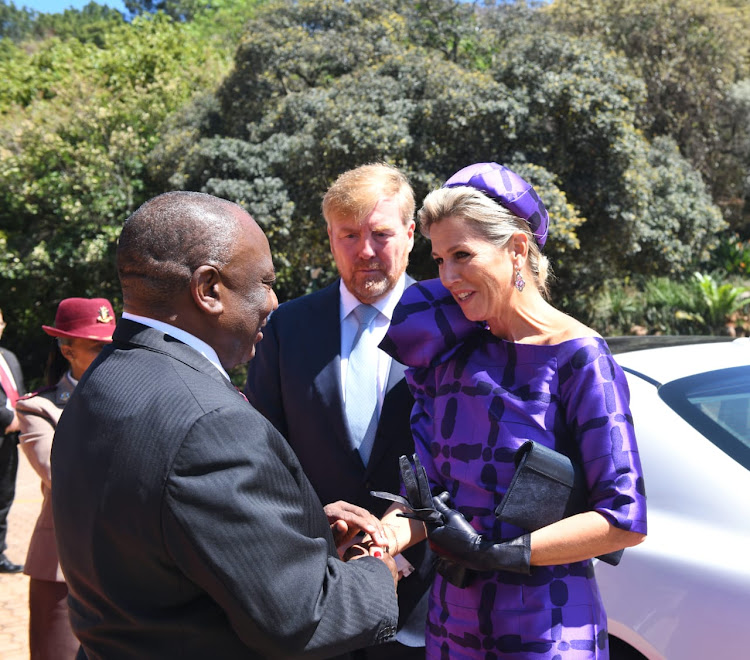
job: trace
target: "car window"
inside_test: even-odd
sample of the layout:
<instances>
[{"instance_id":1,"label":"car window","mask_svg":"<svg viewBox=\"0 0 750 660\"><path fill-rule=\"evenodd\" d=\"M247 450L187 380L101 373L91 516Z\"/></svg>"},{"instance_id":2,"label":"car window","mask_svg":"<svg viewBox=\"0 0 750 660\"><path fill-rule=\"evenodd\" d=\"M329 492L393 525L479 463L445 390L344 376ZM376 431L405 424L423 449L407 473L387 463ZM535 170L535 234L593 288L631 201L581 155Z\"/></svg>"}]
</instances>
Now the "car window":
<instances>
[{"instance_id":1,"label":"car window","mask_svg":"<svg viewBox=\"0 0 750 660\"><path fill-rule=\"evenodd\" d=\"M670 407L722 450L750 470L750 365L697 374L670 382L659 388L659 395Z\"/></svg>"}]
</instances>

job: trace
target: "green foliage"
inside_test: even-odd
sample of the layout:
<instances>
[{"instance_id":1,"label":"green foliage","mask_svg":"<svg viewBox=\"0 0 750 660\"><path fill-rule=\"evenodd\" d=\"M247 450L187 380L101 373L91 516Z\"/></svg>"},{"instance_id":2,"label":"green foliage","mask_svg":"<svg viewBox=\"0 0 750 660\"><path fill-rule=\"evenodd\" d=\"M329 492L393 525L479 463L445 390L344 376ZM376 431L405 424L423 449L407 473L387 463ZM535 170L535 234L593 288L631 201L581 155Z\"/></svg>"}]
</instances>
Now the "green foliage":
<instances>
[{"instance_id":1,"label":"green foliage","mask_svg":"<svg viewBox=\"0 0 750 660\"><path fill-rule=\"evenodd\" d=\"M271 241L280 271L280 298L298 295L319 284L309 273L333 274L319 211L320 198L338 173L368 161L386 160L402 168L413 181L418 200L464 164L496 159L518 169L532 181L555 215L547 250L559 274L557 297L577 288L582 281L631 272L687 273L705 259L723 222L700 179L668 139L648 142L637 128L637 110L646 97L645 84L630 72L628 62L591 39L573 38L540 28L537 14L517 4L479 11L448 1L417 3L366 0L273 2L261 8L249 24L235 56L235 67L218 92L218 107L198 120L204 128L180 126L166 133L171 171L159 157L153 173L165 184L222 192L252 210L284 208L285 212L259 221L284 242ZM412 258L412 272L420 276L434 273L425 244L418 243ZM270 177L275 185L260 191L252 180Z\"/></svg>"},{"instance_id":2,"label":"green foliage","mask_svg":"<svg viewBox=\"0 0 750 660\"><path fill-rule=\"evenodd\" d=\"M750 242L745 241L741 241L738 235L730 233L720 238L718 246L713 252L711 256L710 263L711 268L715 270L719 270L729 275L735 275L747 277L750 276Z\"/></svg>"},{"instance_id":3,"label":"green foliage","mask_svg":"<svg viewBox=\"0 0 750 660\"><path fill-rule=\"evenodd\" d=\"M702 305L701 314L704 322L715 332L722 329L729 321L734 314L742 310L750 304L750 287L736 286L728 282L720 284L711 275L695 273L695 280Z\"/></svg>"},{"instance_id":4,"label":"green foliage","mask_svg":"<svg viewBox=\"0 0 750 660\"><path fill-rule=\"evenodd\" d=\"M592 295L587 296L585 305L575 311L576 315L603 335L614 336L630 334L640 311L636 289L629 284L618 281L608 281Z\"/></svg>"},{"instance_id":5,"label":"green foliage","mask_svg":"<svg viewBox=\"0 0 750 660\"><path fill-rule=\"evenodd\" d=\"M628 63L592 41L551 34L522 33L511 39L493 71L527 106L527 119L519 127L519 146L529 158L555 172L566 194L588 220L579 232L584 264L563 262L559 273L572 284L580 285L581 279L603 279L616 273L679 273L694 269L712 246L714 233L724 225L701 180L668 139L647 142L636 126L637 107L644 97L643 83L628 72Z\"/></svg>"},{"instance_id":6,"label":"green foliage","mask_svg":"<svg viewBox=\"0 0 750 660\"><path fill-rule=\"evenodd\" d=\"M187 37L186 28L163 15L150 18L137 18L130 24L121 22L106 32L100 46L91 41L53 37L38 43L35 49L9 49L0 64L7 76L0 75L1 144L0 173L4 186L0 189L0 266L4 275L0 288L5 314L15 320L8 330L8 342L23 336L30 346L27 361L38 367L44 358L36 352L40 324L51 322L58 300L71 296L105 296L118 303L119 288L114 270L114 248L122 221L143 201L156 192L145 168L146 156L158 144L160 124L199 90L212 86L215 79L222 75L226 60L207 49L205 41Z\"/></svg>"},{"instance_id":7,"label":"green foliage","mask_svg":"<svg viewBox=\"0 0 750 660\"><path fill-rule=\"evenodd\" d=\"M162 12L176 20L189 20L199 11L211 3L206 0L124 0L124 3L131 15L135 16L153 13Z\"/></svg>"},{"instance_id":8,"label":"green foliage","mask_svg":"<svg viewBox=\"0 0 750 660\"><path fill-rule=\"evenodd\" d=\"M254 12L256 5L262 4L263 0L124 0L124 4L129 13L130 17L153 14L161 12L179 22L183 22L196 28L199 33L215 35L221 39L231 36L230 44L234 47L243 24ZM218 49L222 46L217 44Z\"/></svg>"},{"instance_id":9,"label":"green foliage","mask_svg":"<svg viewBox=\"0 0 750 660\"><path fill-rule=\"evenodd\" d=\"M726 334L734 324L744 325L749 319L742 314L750 307L750 287L718 280L716 275L693 273L692 277L685 280L677 280L665 277L650 277L640 280L640 284L611 280L606 282L588 297L586 309L579 310L583 319L602 334L612 336L632 334L636 332L651 334Z\"/></svg>"},{"instance_id":10,"label":"green foliage","mask_svg":"<svg viewBox=\"0 0 750 660\"><path fill-rule=\"evenodd\" d=\"M53 36L65 39L74 38L82 42L92 41L100 45L103 37L106 32L124 21L122 14L116 10L91 1L81 9L67 9L59 13L49 14L41 13L25 8L17 9L13 2L8 3L4 0L0 0L0 37L19 42L32 38L36 39Z\"/></svg>"},{"instance_id":11,"label":"green foliage","mask_svg":"<svg viewBox=\"0 0 750 660\"><path fill-rule=\"evenodd\" d=\"M28 36L32 32L34 20L36 13L30 10L25 7L17 8L14 2L6 2L6 0L0 0L0 38L3 40L11 40L18 41Z\"/></svg>"},{"instance_id":12,"label":"green foliage","mask_svg":"<svg viewBox=\"0 0 750 660\"><path fill-rule=\"evenodd\" d=\"M733 86L750 78L750 4L715 0L556 0L546 11L556 26L574 35L590 35L626 56L631 67L647 85L647 96L639 116L639 125L649 137L669 135L676 141L681 151L706 179L714 198L725 211L726 217L737 230L748 226L750 218L747 189L738 197L750 165L750 146L737 147L748 139L747 128L741 141L737 130L750 119L750 105L728 102Z\"/></svg>"},{"instance_id":13,"label":"green foliage","mask_svg":"<svg viewBox=\"0 0 750 660\"><path fill-rule=\"evenodd\" d=\"M281 300L321 287L335 275L319 202L338 173L366 162L387 161L401 168L413 182L418 202L459 168L476 161L502 161L532 182L550 210L552 222L546 251L558 276L552 299L601 330L642 325L654 331L705 331L705 305L690 280L694 271L707 272L711 251L734 268L744 257L717 239L729 218L741 244L747 237L742 208L750 192L750 91L746 42L736 38L748 13L741 4L667 0L561 0L541 9L530 3L381 0L182 0L134 0L128 5L135 18L129 24L117 13L95 4L52 16L0 4L0 155L0 269L0 302L10 319L7 342L29 347L61 298L72 295L104 295L119 303L112 256L120 224L143 200L168 189L202 190L242 203L264 227L273 249ZM409 271L420 278L436 276L427 241L418 236ZM26 364L42 361L29 353ZM696 113L693 122L680 108Z\"/></svg>"}]
</instances>

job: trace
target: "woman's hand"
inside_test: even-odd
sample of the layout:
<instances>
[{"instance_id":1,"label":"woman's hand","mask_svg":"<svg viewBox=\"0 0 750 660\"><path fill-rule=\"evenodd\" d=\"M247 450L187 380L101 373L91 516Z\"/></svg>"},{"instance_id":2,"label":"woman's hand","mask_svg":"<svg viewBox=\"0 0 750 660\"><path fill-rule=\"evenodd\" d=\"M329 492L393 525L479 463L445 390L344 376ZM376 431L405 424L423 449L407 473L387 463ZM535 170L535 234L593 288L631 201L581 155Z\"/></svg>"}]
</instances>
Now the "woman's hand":
<instances>
[{"instance_id":1,"label":"woman's hand","mask_svg":"<svg viewBox=\"0 0 750 660\"><path fill-rule=\"evenodd\" d=\"M370 536L377 545L386 546L388 542L381 521L365 509L344 501L339 501L329 504L324 507L334 538L337 547L342 553L359 533L363 532Z\"/></svg>"},{"instance_id":2,"label":"woman's hand","mask_svg":"<svg viewBox=\"0 0 750 660\"><path fill-rule=\"evenodd\" d=\"M460 512L447 506L448 493L444 492L433 498L434 507L442 516L443 524L427 531L430 545L437 554L466 568L478 571L503 570L530 575L530 558L531 554L529 533L508 541L496 543L487 540L474 529Z\"/></svg>"},{"instance_id":3,"label":"woman's hand","mask_svg":"<svg viewBox=\"0 0 750 660\"><path fill-rule=\"evenodd\" d=\"M344 561L350 561L360 559L364 557L373 557L384 562L391 572L394 582L394 588L396 587L400 578L398 569L395 561L392 555L385 549L375 544L370 538L357 543L352 544L346 551L343 557Z\"/></svg>"}]
</instances>

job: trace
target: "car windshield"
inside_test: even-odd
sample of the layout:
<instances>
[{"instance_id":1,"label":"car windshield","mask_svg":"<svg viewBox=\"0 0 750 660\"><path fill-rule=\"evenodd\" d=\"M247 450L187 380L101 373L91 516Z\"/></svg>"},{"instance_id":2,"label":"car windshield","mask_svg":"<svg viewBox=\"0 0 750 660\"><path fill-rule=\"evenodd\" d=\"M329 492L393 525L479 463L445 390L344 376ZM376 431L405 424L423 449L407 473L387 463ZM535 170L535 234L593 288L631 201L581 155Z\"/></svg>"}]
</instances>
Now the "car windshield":
<instances>
[{"instance_id":1,"label":"car windshield","mask_svg":"<svg viewBox=\"0 0 750 660\"><path fill-rule=\"evenodd\" d=\"M660 397L676 412L716 445L750 471L750 365L698 374L669 382L659 389Z\"/></svg>"}]
</instances>

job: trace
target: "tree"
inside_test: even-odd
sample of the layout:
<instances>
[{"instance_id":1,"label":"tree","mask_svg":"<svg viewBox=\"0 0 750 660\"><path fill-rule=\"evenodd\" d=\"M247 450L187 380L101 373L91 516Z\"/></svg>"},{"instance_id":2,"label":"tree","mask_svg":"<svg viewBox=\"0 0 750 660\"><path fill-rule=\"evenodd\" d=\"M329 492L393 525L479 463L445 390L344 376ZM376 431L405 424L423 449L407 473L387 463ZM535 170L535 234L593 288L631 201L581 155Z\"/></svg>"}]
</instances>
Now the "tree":
<instances>
[{"instance_id":1,"label":"tree","mask_svg":"<svg viewBox=\"0 0 750 660\"><path fill-rule=\"evenodd\" d=\"M30 10L25 7L17 9L14 3L7 4L4 0L0 0L0 36L16 42L31 38L37 39L49 36L57 36L63 38L75 37L79 41L96 41L101 45L100 39L107 30L124 21L122 14L116 10L104 5L100 5L95 2L90 2L81 9L67 9L58 13L49 14Z\"/></svg>"},{"instance_id":2,"label":"tree","mask_svg":"<svg viewBox=\"0 0 750 660\"><path fill-rule=\"evenodd\" d=\"M163 15L135 19L131 24L120 22L103 35L102 43L50 37L36 44L34 49L15 48L0 64L6 74L0 96L0 178L0 264L3 274L0 290L4 308L15 320L9 340L20 338L30 372L38 371L43 359L37 340L41 323L51 323L58 300L72 296L106 296L118 306L119 288L114 270L114 250L121 223L143 200L162 190L154 189L145 167L147 155L159 141L159 128L164 120L199 90L209 88L224 74L224 52L207 49L207 42L193 37L185 26Z\"/></svg>"},{"instance_id":3,"label":"tree","mask_svg":"<svg viewBox=\"0 0 750 660\"><path fill-rule=\"evenodd\" d=\"M32 32L34 20L37 14L32 10L30 10L25 7L17 8L14 2L7 3L5 0L0 0L0 39L18 41L28 36Z\"/></svg>"},{"instance_id":4,"label":"tree","mask_svg":"<svg viewBox=\"0 0 750 660\"><path fill-rule=\"evenodd\" d=\"M523 100L527 110L526 120L519 125L518 143L526 158L556 173L562 189L587 220L578 233L582 250L575 263L567 259L558 270L572 291L610 274L685 274L706 258L715 241L715 233L725 225L700 178L669 141L648 142L637 128L638 110L645 97L643 82L630 73L627 61L611 53L594 40L538 31L514 36L492 68L493 75Z\"/></svg>"},{"instance_id":5,"label":"tree","mask_svg":"<svg viewBox=\"0 0 750 660\"><path fill-rule=\"evenodd\" d=\"M653 273L681 273L705 257L722 220L695 173L668 142L650 144L637 128L637 111L645 99L645 84L630 72L627 62L593 40L558 35L526 7L515 5L456 12L461 24L450 26L442 40L439 31L426 29L440 16L450 16L451 2L305 2L267 4L248 26L235 58L235 67L221 87L206 130L195 132L171 157L178 170L163 174L174 184L227 195L248 207L270 232L280 274L281 298L301 294L327 280L333 272L319 209L321 196L338 173L367 161L386 160L405 170L414 184L418 200L466 163L497 159L525 173L556 212L547 250L560 272L559 296L605 275L640 270ZM435 274L426 248L418 244L410 269L418 275Z\"/></svg>"},{"instance_id":6,"label":"tree","mask_svg":"<svg viewBox=\"0 0 750 660\"><path fill-rule=\"evenodd\" d=\"M726 219L737 229L743 230L750 225L750 207L745 190L739 197L750 161L750 151L739 152L731 134L738 124L748 121L750 109L730 101L737 84L750 78L750 4L728 0L558 0L546 10L557 26L574 35L589 35L625 55L636 74L646 83L647 93L637 125L650 137L672 136L681 151L706 179L715 200L724 211Z\"/></svg>"}]
</instances>

